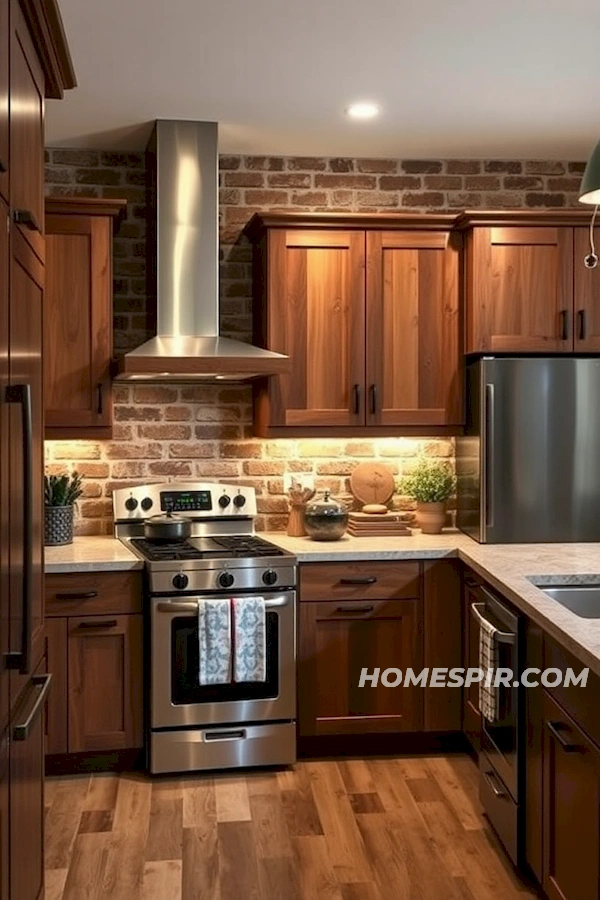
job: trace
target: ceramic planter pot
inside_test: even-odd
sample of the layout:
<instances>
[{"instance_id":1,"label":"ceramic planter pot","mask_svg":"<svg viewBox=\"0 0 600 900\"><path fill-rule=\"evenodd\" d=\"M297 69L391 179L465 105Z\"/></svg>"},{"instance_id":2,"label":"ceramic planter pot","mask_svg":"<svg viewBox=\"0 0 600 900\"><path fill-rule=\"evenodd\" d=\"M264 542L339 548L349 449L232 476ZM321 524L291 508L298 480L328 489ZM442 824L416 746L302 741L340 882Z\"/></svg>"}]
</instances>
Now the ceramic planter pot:
<instances>
[{"instance_id":1,"label":"ceramic planter pot","mask_svg":"<svg viewBox=\"0 0 600 900\"><path fill-rule=\"evenodd\" d=\"M446 506L445 501L428 503L417 502L417 525L424 534L440 534L445 523L446 515Z\"/></svg>"},{"instance_id":2,"label":"ceramic planter pot","mask_svg":"<svg viewBox=\"0 0 600 900\"><path fill-rule=\"evenodd\" d=\"M73 542L73 534L74 504L64 506L45 506L44 533L44 542L46 546L53 546L69 544Z\"/></svg>"}]
</instances>

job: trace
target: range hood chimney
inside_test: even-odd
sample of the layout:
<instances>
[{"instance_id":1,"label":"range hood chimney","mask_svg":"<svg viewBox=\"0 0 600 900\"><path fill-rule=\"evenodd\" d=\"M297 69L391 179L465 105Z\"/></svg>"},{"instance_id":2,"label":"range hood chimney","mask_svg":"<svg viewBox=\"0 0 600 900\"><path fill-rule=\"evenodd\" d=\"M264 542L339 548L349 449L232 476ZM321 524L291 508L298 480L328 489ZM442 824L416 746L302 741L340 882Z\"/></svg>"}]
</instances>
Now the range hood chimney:
<instances>
[{"instance_id":1,"label":"range hood chimney","mask_svg":"<svg viewBox=\"0 0 600 900\"><path fill-rule=\"evenodd\" d=\"M157 308L157 336L126 354L120 364L118 379L149 381L242 380L289 371L290 362L287 356L219 335L218 220L218 123L158 120L146 151L151 175L148 232L148 284L150 297L155 291Z\"/></svg>"}]
</instances>

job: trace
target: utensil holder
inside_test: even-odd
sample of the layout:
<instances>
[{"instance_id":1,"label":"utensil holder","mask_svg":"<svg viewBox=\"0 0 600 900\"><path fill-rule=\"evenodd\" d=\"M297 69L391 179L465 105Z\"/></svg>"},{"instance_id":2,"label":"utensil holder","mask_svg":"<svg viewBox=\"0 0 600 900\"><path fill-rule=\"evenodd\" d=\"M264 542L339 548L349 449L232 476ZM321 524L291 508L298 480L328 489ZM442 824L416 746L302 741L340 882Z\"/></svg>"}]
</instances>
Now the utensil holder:
<instances>
[{"instance_id":1,"label":"utensil holder","mask_svg":"<svg viewBox=\"0 0 600 900\"><path fill-rule=\"evenodd\" d=\"M306 536L305 520L304 519L306 503L295 503L291 502L287 528L287 532L288 536L299 537Z\"/></svg>"}]
</instances>

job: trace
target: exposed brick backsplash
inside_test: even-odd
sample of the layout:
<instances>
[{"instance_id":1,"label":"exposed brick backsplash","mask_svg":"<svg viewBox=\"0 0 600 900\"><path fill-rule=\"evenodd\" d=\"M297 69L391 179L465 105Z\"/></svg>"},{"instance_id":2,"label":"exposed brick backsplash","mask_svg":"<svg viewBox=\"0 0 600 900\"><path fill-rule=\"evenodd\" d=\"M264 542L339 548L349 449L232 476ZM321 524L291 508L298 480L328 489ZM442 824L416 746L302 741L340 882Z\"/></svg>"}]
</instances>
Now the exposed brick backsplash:
<instances>
[{"instance_id":1,"label":"exposed brick backsplash","mask_svg":"<svg viewBox=\"0 0 600 900\"><path fill-rule=\"evenodd\" d=\"M453 441L425 439L295 440L261 441L253 438L250 388L241 386L119 386L115 386L114 439L110 442L46 442L47 462L51 472L77 468L85 477L84 496L79 504L76 528L79 534L109 533L112 529L111 494L113 488L142 482L197 478L252 484L257 488L260 514L258 528L284 529L288 513L282 478L286 472L312 473L319 488L329 487L339 495L348 491L348 476L357 462L383 458L400 475L410 469L419 453L453 458ZM221 331L224 335L250 341L251 327L251 247L240 234L254 212L280 210L388 213L407 208L412 212L469 208L534 208L575 206L584 163L569 161L487 159L413 160L221 155L220 160L220 254ZM123 197L129 201L127 216L114 240L114 307L115 347L118 353L138 345L151 333L152 323L146 305L146 226L144 154L51 148L46 155L46 193L53 195ZM397 498L402 508L412 509L406 498Z\"/></svg>"}]
</instances>

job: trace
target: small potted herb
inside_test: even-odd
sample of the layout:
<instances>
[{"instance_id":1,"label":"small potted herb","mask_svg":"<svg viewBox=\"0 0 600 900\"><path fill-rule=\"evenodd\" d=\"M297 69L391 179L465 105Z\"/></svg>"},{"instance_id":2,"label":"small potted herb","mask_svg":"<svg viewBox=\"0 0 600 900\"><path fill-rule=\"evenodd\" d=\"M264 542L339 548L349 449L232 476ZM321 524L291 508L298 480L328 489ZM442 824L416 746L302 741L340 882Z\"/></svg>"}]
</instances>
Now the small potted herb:
<instances>
[{"instance_id":1,"label":"small potted herb","mask_svg":"<svg viewBox=\"0 0 600 900\"><path fill-rule=\"evenodd\" d=\"M416 501L417 511L417 524L425 534L440 534L444 525L446 513L446 501L453 494L456 484L456 479L447 463L428 459L422 459L412 474L404 477L401 482L402 490Z\"/></svg>"},{"instance_id":2,"label":"small potted herb","mask_svg":"<svg viewBox=\"0 0 600 900\"><path fill-rule=\"evenodd\" d=\"M44 529L45 545L50 546L63 545L73 543L73 529L74 505L76 501L82 494L82 477L75 471L71 476L67 474L61 475L46 475L44 479L45 491L45 525Z\"/></svg>"}]
</instances>

